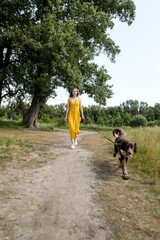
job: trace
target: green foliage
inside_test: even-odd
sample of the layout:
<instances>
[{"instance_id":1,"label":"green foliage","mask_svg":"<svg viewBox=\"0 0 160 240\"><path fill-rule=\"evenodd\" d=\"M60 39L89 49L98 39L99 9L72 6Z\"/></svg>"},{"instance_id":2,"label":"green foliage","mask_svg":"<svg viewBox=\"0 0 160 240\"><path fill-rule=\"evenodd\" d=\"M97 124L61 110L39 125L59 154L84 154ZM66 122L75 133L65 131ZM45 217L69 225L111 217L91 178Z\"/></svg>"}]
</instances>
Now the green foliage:
<instances>
[{"instance_id":1,"label":"green foliage","mask_svg":"<svg viewBox=\"0 0 160 240\"><path fill-rule=\"evenodd\" d=\"M13 140L11 138L7 137L0 137L0 146L4 146L8 147L12 144Z\"/></svg>"},{"instance_id":2,"label":"green foliage","mask_svg":"<svg viewBox=\"0 0 160 240\"><path fill-rule=\"evenodd\" d=\"M154 107L155 111L155 119L158 120L160 119L160 103L156 103Z\"/></svg>"},{"instance_id":3,"label":"green foliage","mask_svg":"<svg viewBox=\"0 0 160 240\"><path fill-rule=\"evenodd\" d=\"M137 115L133 117L130 122L130 126L134 127L147 126L147 121L145 117L141 115Z\"/></svg>"},{"instance_id":4,"label":"green foliage","mask_svg":"<svg viewBox=\"0 0 160 240\"><path fill-rule=\"evenodd\" d=\"M25 25L29 24L31 17L31 11L32 5L31 1L27 0L22 1L18 0L7 0L3 1L0 1L0 59L0 105L3 98L10 98L14 96L18 97L19 93L21 95L22 88L22 84L24 80L25 73L18 58L16 54L16 46L18 43L21 47L23 32Z\"/></svg>"},{"instance_id":5,"label":"green foliage","mask_svg":"<svg viewBox=\"0 0 160 240\"><path fill-rule=\"evenodd\" d=\"M160 120L156 120L148 122L148 126L154 127L155 126L160 126Z\"/></svg>"},{"instance_id":6,"label":"green foliage","mask_svg":"<svg viewBox=\"0 0 160 240\"><path fill-rule=\"evenodd\" d=\"M16 101L9 102L7 106L5 107L0 108L0 112L1 116L2 117L13 120L17 120L22 119L22 118L26 112L28 108L28 104L27 104L20 100L21 101L14 102Z\"/></svg>"},{"instance_id":7,"label":"green foliage","mask_svg":"<svg viewBox=\"0 0 160 240\"><path fill-rule=\"evenodd\" d=\"M130 122L132 117L130 113L126 112L123 114L122 113L123 122L124 124L122 125L129 126Z\"/></svg>"},{"instance_id":8,"label":"green foliage","mask_svg":"<svg viewBox=\"0 0 160 240\"><path fill-rule=\"evenodd\" d=\"M1 107L0 110L0 117L6 117L6 108L5 107Z\"/></svg>"},{"instance_id":9,"label":"green foliage","mask_svg":"<svg viewBox=\"0 0 160 240\"><path fill-rule=\"evenodd\" d=\"M157 196L159 196L160 191L160 187L159 183L160 179L160 163L159 159L160 145L160 127L151 127L153 128L146 126L148 127L137 127L135 128L127 127L127 129L123 127L127 134L127 138L136 142L137 146L137 152L133 154L132 158L128 161L128 166L130 174L131 176L133 172L134 172L140 176L140 180L144 183L148 183L152 184L152 189ZM105 131L107 137L112 139L112 129L109 130L111 131ZM113 146L109 145L111 149L112 153L113 151Z\"/></svg>"},{"instance_id":10,"label":"green foliage","mask_svg":"<svg viewBox=\"0 0 160 240\"><path fill-rule=\"evenodd\" d=\"M84 115L86 119L87 123L95 124L99 125L114 126L118 127L123 126L130 126L130 122L135 126L146 126L146 115L147 115L148 126L160 126L160 120L156 120L154 114L157 110L157 104L153 107L148 106L148 104L143 102L138 103L138 115L132 115L131 112L134 113L130 105L129 113L127 105L128 101L122 105L126 108L122 110L122 106L109 107L105 107L98 105L94 105L87 107L83 107ZM42 103L40 107L38 118L40 122L52 123L53 122L58 123L59 127L61 122L63 126L63 122L66 111L67 104L58 104L53 106ZM0 108L0 115L2 119L19 120L21 119L27 110L28 104L24 102L20 101L17 102L13 101L8 104L5 108L4 106ZM2 121L0 127L4 126ZM148 119L154 119L150 122ZM144 113L144 116L141 114L140 113ZM63 120L57 120L61 118ZM133 107L134 109L134 104Z\"/></svg>"},{"instance_id":11,"label":"green foliage","mask_svg":"<svg viewBox=\"0 0 160 240\"><path fill-rule=\"evenodd\" d=\"M120 105L120 110L122 113L126 113L126 112L132 115L137 115L139 110L139 102L136 100L127 100L127 101L121 104Z\"/></svg>"},{"instance_id":12,"label":"green foliage","mask_svg":"<svg viewBox=\"0 0 160 240\"><path fill-rule=\"evenodd\" d=\"M54 106L50 106L46 104L42 103L44 104L41 104L39 113L38 118L41 119L42 119L46 116L47 117L48 116L50 120L54 119L55 115L55 110Z\"/></svg>"},{"instance_id":13,"label":"green foliage","mask_svg":"<svg viewBox=\"0 0 160 240\"><path fill-rule=\"evenodd\" d=\"M135 6L133 0L111 1L89 1L77 0L73 1L59 0L60 1L18 0L6 0L0 2L0 58L0 103L3 98L17 96L24 98L30 96L33 98L35 94L35 90L38 91L40 102L45 102L49 96L55 96L55 90L57 86L62 86L70 91L75 85L83 92L85 92L97 102L104 105L106 104L106 98L110 98L113 94L111 88L112 86L108 84L110 77L104 67L99 68L96 64L93 63L94 57L104 52L110 60L114 62L116 55L120 52L119 48L110 37L106 30L114 28L113 18L117 18L123 22L127 22L129 26L133 21L135 17Z\"/></svg>"},{"instance_id":14,"label":"green foliage","mask_svg":"<svg viewBox=\"0 0 160 240\"><path fill-rule=\"evenodd\" d=\"M119 127L123 125L124 123L123 119L121 117L119 113L114 119L113 126L119 126Z\"/></svg>"},{"instance_id":15,"label":"green foliage","mask_svg":"<svg viewBox=\"0 0 160 240\"><path fill-rule=\"evenodd\" d=\"M21 125L21 121L13 120L4 119L0 119L0 128L19 128Z\"/></svg>"},{"instance_id":16,"label":"green foliage","mask_svg":"<svg viewBox=\"0 0 160 240\"><path fill-rule=\"evenodd\" d=\"M66 112L67 104L57 104L59 105L54 105L54 113L56 117L60 118L64 118L65 112Z\"/></svg>"},{"instance_id":17,"label":"green foliage","mask_svg":"<svg viewBox=\"0 0 160 240\"><path fill-rule=\"evenodd\" d=\"M51 122L51 119L49 114L45 114L41 117L41 121L47 123Z\"/></svg>"}]
</instances>

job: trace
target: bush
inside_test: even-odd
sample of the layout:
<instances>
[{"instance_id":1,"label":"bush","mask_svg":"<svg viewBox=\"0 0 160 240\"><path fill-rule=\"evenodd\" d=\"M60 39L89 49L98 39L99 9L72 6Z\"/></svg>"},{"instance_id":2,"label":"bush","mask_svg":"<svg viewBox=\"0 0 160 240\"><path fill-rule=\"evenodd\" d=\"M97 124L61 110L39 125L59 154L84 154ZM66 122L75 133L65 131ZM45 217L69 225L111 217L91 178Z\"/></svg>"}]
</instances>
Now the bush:
<instances>
[{"instance_id":1,"label":"bush","mask_svg":"<svg viewBox=\"0 0 160 240\"><path fill-rule=\"evenodd\" d=\"M157 125L157 120L153 120L155 121L149 121L148 124L149 127L153 127Z\"/></svg>"},{"instance_id":2,"label":"bush","mask_svg":"<svg viewBox=\"0 0 160 240\"><path fill-rule=\"evenodd\" d=\"M148 126L152 127L156 126L160 126L160 120L153 120L155 121L150 121L148 122Z\"/></svg>"},{"instance_id":3,"label":"bush","mask_svg":"<svg viewBox=\"0 0 160 240\"><path fill-rule=\"evenodd\" d=\"M0 107L0 117L5 117L6 115L6 111L5 107Z\"/></svg>"},{"instance_id":4,"label":"bush","mask_svg":"<svg viewBox=\"0 0 160 240\"><path fill-rule=\"evenodd\" d=\"M147 122L148 123L145 117L141 115L137 115L133 117L130 122L130 126L132 127L147 126Z\"/></svg>"},{"instance_id":5,"label":"bush","mask_svg":"<svg viewBox=\"0 0 160 240\"><path fill-rule=\"evenodd\" d=\"M117 117L116 116L113 122L113 125L114 127L117 126L121 127L123 124L123 120L120 116L119 114Z\"/></svg>"},{"instance_id":6,"label":"bush","mask_svg":"<svg viewBox=\"0 0 160 240\"><path fill-rule=\"evenodd\" d=\"M57 118L56 121L56 126L61 127L61 126L65 126L66 124L64 120L64 118Z\"/></svg>"},{"instance_id":7,"label":"bush","mask_svg":"<svg viewBox=\"0 0 160 240\"><path fill-rule=\"evenodd\" d=\"M50 123L52 120L50 118L49 114L44 114L42 118L41 117L42 122L46 123Z\"/></svg>"}]
</instances>

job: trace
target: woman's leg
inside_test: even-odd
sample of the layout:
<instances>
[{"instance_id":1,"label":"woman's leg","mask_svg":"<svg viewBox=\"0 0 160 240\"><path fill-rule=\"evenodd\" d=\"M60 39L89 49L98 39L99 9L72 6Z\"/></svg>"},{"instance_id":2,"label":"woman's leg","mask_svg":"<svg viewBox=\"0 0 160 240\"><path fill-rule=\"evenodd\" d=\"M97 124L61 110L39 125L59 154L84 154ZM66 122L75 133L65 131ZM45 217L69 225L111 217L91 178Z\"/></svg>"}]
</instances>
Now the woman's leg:
<instances>
[{"instance_id":1,"label":"woman's leg","mask_svg":"<svg viewBox=\"0 0 160 240\"><path fill-rule=\"evenodd\" d=\"M77 136L74 140L74 144L77 145L78 144L77 141Z\"/></svg>"},{"instance_id":2,"label":"woman's leg","mask_svg":"<svg viewBox=\"0 0 160 240\"><path fill-rule=\"evenodd\" d=\"M73 149L75 146L74 142L74 138L71 138L71 145L72 143L71 148Z\"/></svg>"}]
</instances>

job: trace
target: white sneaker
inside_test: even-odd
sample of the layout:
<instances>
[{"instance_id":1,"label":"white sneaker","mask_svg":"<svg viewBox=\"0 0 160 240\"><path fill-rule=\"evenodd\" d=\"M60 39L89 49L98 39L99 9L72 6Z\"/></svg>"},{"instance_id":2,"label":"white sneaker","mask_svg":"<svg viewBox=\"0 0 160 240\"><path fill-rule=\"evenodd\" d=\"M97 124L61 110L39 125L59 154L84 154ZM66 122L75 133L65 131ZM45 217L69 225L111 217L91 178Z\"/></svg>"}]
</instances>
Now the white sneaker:
<instances>
[{"instance_id":1,"label":"white sneaker","mask_svg":"<svg viewBox=\"0 0 160 240\"><path fill-rule=\"evenodd\" d=\"M71 146L71 149L74 149L75 147L75 145L73 143Z\"/></svg>"},{"instance_id":2,"label":"white sneaker","mask_svg":"<svg viewBox=\"0 0 160 240\"><path fill-rule=\"evenodd\" d=\"M78 144L77 140L77 136L74 141L74 144L77 145Z\"/></svg>"}]
</instances>

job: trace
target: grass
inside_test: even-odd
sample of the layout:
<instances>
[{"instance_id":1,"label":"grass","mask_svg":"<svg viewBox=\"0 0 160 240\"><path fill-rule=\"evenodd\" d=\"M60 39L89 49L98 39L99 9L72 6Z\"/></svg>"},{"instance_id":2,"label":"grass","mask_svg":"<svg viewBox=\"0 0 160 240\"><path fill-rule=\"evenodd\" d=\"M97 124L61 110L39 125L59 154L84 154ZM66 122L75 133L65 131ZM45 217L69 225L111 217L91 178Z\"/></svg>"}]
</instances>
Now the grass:
<instances>
[{"instance_id":1,"label":"grass","mask_svg":"<svg viewBox=\"0 0 160 240\"><path fill-rule=\"evenodd\" d=\"M21 125L21 120L17 121L5 119L0 119L0 129L3 128L19 128Z\"/></svg>"},{"instance_id":2,"label":"grass","mask_svg":"<svg viewBox=\"0 0 160 240\"><path fill-rule=\"evenodd\" d=\"M56 133L55 135L53 131L43 131L31 129L25 129L21 127L17 128L14 128L8 127L8 123L7 121L7 125L0 129L0 170L4 170L8 167L18 168L21 167L40 167L43 165L41 157L42 155L47 153L48 149L49 146L60 141L60 139L58 139ZM31 160L34 159L33 161Z\"/></svg>"},{"instance_id":3,"label":"grass","mask_svg":"<svg viewBox=\"0 0 160 240\"><path fill-rule=\"evenodd\" d=\"M9 137L3 136L4 137L0 136L0 166L3 170L6 163L9 159L12 159L11 148L10 148L13 142L13 139Z\"/></svg>"},{"instance_id":4,"label":"grass","mask_svg":"<svg viewBox=\"0 0 160 240\"><path fill-rule=\"evenodd\" d=\"M124 214L123 207L119 209L119 203L117 203L117 197L120 202L119 195L124 195L124 198L130 196L128 201L131 212L127 212L128 219L134 216L136 220L139 218L132 213L132 200L129 201L133 196L133 206L137 205L136 198L139 202L142 201L142 210L146 209L154 220L158 222L160 218L159 203L160 186L159 185L160 169L158 156L159 152L160 138L160 128L156 127L152 128L148 127L144 128L134 128L125 127L123 128L127 133L128 138L137 142L137 152L128 163L129 175L134 176L134 181L125 182L125 186L127 186L127 190L123 192L116 187L115 181L117 169L117 163L115 163L115 159L111 159L111 164L109 158L113 153L113 143L106 144L107 140L100 136L104 135L114 141L112 133L113 128L104 126L99 127L92 125L102 133L102 135L98 134L98 142L97 139L97 133L94 140L92 134L88 134L88 137L81 142L84 146L91 151L95 152L96 162L98 158L99 164L95 165L97 170L97 177L101 178L106 188L104 192L102 192L101 199L107 207L109 206L109 212L112 216L111 222L117 221L114 225L124 226L121 220ZM21 128L15 129L6 127L6 128L0 130L0 170L6 169L6 167L33 169L40 168L44 166L48 160L47 155L48 147L53 145L54 143L58 144L61 140L57 138L57 135L55 131L40 131ZM84 130L89 130L93 131L89 126L82 123L80 128ZM0 195L5 197L6 195L11 193L9 189L5 189L4 192L0 191ZM45 124L41 123L41 125L45 126L45 130L51 127L51 123ZM146 202L150 202L149 206L149 210L143 207ZM129 234L125 239L131 239ZM140 200L142 198L146 199L144 201ZM64 128L68 128L67 124ZM122 187L122 191L126 189ZM112 184L109 184L111 179ZM108 213L106 209L106 216ZM1 222L0 224L0 230L1 228ZM119 161L117 157L117 162Z\"/></svg>"},{"instance_id":5,"label":"grass","mask_svg":"<svg viewBox=\"0 0 160 240\"><path fill-rule=\"evenodd\" d=\"M56 128L59 128L68 129L68 123L65 123L63 119L55 119L52 121L48 122L44 122L40 120L38 120L38 124L39 130L46 131L52 131ZM17 121L18 120L1 119L0 120L0 129L21 129L22 127L22 119L21 119Z\"/></svg>"},{"instance_id":6,"label":"grass","mask_svg":"<svg viewBox=\"0 0 160 240\"><path fill-rule=\"evenodd\" d=\"M152 184L158 183L160 180L160 160L159 156L160 150L160 127L142 127L138 128L122 127L127 133L127 138L134 140L137 144L137 153L132 157L132 161L129 161L129 164L128 164L132 171L134 171L144 178L144 182ZM25 138L25 142L22 137L14 136L8 136L6 133L6 136L0 137L1 156L6 156L10 152L10 146L13 144L17 144L27 148L31 148L32 143ZM82 130L94 131L93 127L104 134L109 138L114 141L114 138L112 134L113 127L102 126L98 126L94 124L90 124L92 125L81 123L80 128ZM40 130L45 131L53 131L56 127L59 128L68 129L68 124L61 121L56 119L54 122L44 123L40 121L38 122ZM25 131L19 126L21 125L20 121L0 120L0 128L9 129L16 129L18 128L21 133ZM31 131L33 132L32 137L32 142L36 141L36 131ZM111 153L113 150L113 146L111 146Z\"/></svg>"},{"instance_id":7,"label":"grass","mask_svg":"<svg viewBox=\"0 0 160 240\"><path fill-rule=\"evenodd\" d=\"M137 152L134 156L134 161L131 161L131 166L135 167L134 168L139 170L145 177L147 179L154 183L158 183L160 179L160 160L159 156L160 150L160 128L158 127L149 127L145 128L141 128L131 129L130 128L129 135L137 144Z\"/></svg>"},{"instance_id":8,"label":"grass","mask_svg":"<svg viewBox=\"0 0 160 240\"><path fill-rule=\"evenodd\" d=\"M140 175L138 176L142 176L144 182L152 184L158 184L160 180L160 156L159 158L160 150L160 127L155 126L157 127L148 127L132 128L126 127L122 128L127 132L127 138L132 140L136 142L137 144L137 153L133 155L132 159L129 161L128 166L134 171ZM106 136L112 139L113 140L112 132L110 132L106 131Z\"/></svg>"},{"instance_id":9,"label":"grass","mask_svg":"<svg viewBox=\"0 0 160 240\"><path fill-rule=\"evenodd\" d=\"M156 126L157 127L141 127L137 128L125 127L119 127L122 128L127 134L127 138L132 140L136 142L137 144L137 153L135 153L130 161L128 161L128 165L129 173L133 173L132 174L136 180L141 182L150 195L150 197L154 198L160 194L160 138L160 127ZM112 134L113 127L108 127L104 126L98 127L96 125L92 125L103 134L113 141L115 140L115 139ZM109 153L113 154L113 144L108 144L109 148L108 149ZM87 125L88 126L83 126L83 130L90 130L89 126ZM133 189L134 191L134 187L133 185Z\"/></svg>"},{"instance_id":10,"label":"grass","mask_svg":"<svg viewBox=\"0 0 160 240\"><path fill-rule=\"evenodd\" d=\"M160 219L160 208L156 207L158 208L155 208L151 211L153 211L153 216L158 219Z\"/></svg>"},{"instance_id":11,"label":"grass","mask_svg":"<svg viewBox=\"0 0 160 240\"><path fill-rule=\"evenodd\" d=\"M0 137L0 146L4 146L9 147L13 141L11 138L7 137Z\"/></svg>"}]
</instances>

